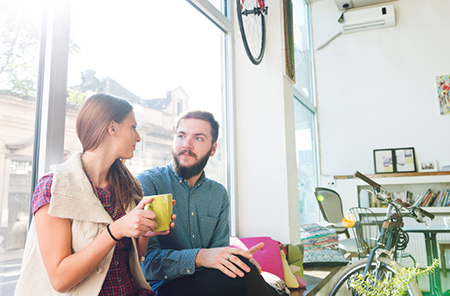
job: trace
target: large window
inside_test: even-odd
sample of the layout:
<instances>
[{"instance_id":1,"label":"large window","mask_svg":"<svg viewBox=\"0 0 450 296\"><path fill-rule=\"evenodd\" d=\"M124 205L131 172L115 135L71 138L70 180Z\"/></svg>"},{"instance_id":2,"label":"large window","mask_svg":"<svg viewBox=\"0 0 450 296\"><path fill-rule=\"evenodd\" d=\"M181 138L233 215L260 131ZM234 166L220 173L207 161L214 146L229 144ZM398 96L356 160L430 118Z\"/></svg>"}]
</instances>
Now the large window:
<instances>
[{"instance_id":1,"label":"large window","mask_svg":"<svg viewBox=\"0 0 450 296\"><path fill-rule=\"evenodd\" d=\"M314 128L315 124L315 114L303 105L299 100L295 99L294 103L295 113L295 130L297 158L297 176L299 200L300 212L300 223L303 224L319 221L318 210L318 205L315 199L314 190L317 185L317 172L316 157L315 130Z\"/></svg>"},{"instance_id":2,"label":"large window","mask_svg":"<svg viewBox=\"0 0 450 296\"><path fill-rule=\"evenodd\" d=\"M305 0L293 0L293 18L294 36L296 83L294 87L299 92L301 97L314 105L313 81L312 68L311 36L310 35L309 6Z\"/></svg>"},{"instance_id":3,"label":"large window","mask_svg":"<svg viewBox=\"0 0 450 296\"><path fill-rule=\"evenodd\" d=\"M171 151L173 135L172 128L174 120L182 111L196 109L208 110L214 114L222 127L219 134L218 153L211 158L206 169L207 176L225 184L225 157L223 108L221 55L222 53L223 33L211 22L184 0L171 0L170 13L166 13L167 3L160 1L135 0L128 2L124 9L123 1L100 0L94 2L87 0L72 1L71 13L72 23L71 36L72 44L77 44L77 51L69 56L68 87L69 95L67 103L65 149L67 156L81 149L74 130L77 111L82 101L87 97L97 92L103 92L128 99L134 106L142 141L138 144L134 159L126 162L133 173L138 173L145 169L166 164L172 159Z\"/></svg>"},{"instance_id":4,"label":"large window","mask_svg":"<svg viewBox=\"0 0 450 296\"><path fill-rule=\"evenodd\" d=\"M47 7L41 0L5 0L0 2L0 118L1 126L0 145L0 295L13 295L19 274L27 229L33 176L41 175L48 170L50 164L64 160L81 147L75 132L75 120L78 109L84 100L93 93L104 92L130 100L134 106L142 139L133 159L126 163L135 174L147 168L165 164L171 159L172 125L174 118L181 112L188 109L200 109L212 112L220 122L219 149L208 165L206 173L208 177L227 185L227 126L225 100L229 91L225 85L227 58L226 44L229 40L230 21L220 11L224 6L221 0L211 1L211 5L204 1L171 0L169 5L163 1L130 0L125 2L117 0L107 1L66 0L50 1ZM33 150L40 148L39 154L33 160ZM70 57L67 62L67 45ZM40 27L45 29L41 37Z\"/></svg>"},{"instance_id":5,"label":"large window","mask_svg":"<svg viewBox=\"0 0 450 296\"><path fill-rule=\"evenodd\" d=\"M309 4L304 0L293 0L293 16L295 61L296 81L294 89L295 122L297 161L297 174L300 212L300 223L303 224L319 221L320 217L317 201L315 199L314 190L318 183L317 147L316 128L316 113L314 95L313 74L310 31Z\"/></svg>"},{"instance_id":6,"label":"large window","mask_svg":"<svg viewBox=\"0 0 450 296\"><path fill-rule=\"evenodd\" d=\"M0 124L1 128L0 137L0 295L14 295L14 287L19 275L22 253L25 242L28 218L33 160L33 141L35 129L35 114L40 32L42 9L42 1L9 0L0 2Z\"/></svg>"}]
</instances>

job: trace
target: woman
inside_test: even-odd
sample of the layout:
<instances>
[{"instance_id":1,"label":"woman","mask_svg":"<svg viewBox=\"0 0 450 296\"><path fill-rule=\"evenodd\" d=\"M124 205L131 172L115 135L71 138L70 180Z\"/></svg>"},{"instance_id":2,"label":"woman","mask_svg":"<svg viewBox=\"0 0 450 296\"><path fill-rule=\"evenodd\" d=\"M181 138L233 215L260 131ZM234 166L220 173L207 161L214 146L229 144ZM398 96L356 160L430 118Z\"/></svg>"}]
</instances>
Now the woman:
<instances>
[{"instance_id":1,"label":"woman","mask_svg":"<svg viewBox=\"0 0 450 296\"><path fill-rule=\"evenodd\" d=\"M70 295L154 295L142 274L139 260L145 253L149 237L169 233L169 230L164 232L153 232L155 213L144 209L144 205L152 200L143 198L136 207L136 202L142 198L142 190L138 182L124 165L121 160L132 158L136 143L142 139L136 129L136 120L131 104L124 100L104 94L96 94L86 100L79 112L76 125L77 134L83 146L83 152L75 154L63 164L51 166L52 172L42 177L37 186L33 197L32 206L34 217L30 227L25 248L21 275L16 288L16 295L59 295L63 293Z\"/></svg>"}]
</instances>

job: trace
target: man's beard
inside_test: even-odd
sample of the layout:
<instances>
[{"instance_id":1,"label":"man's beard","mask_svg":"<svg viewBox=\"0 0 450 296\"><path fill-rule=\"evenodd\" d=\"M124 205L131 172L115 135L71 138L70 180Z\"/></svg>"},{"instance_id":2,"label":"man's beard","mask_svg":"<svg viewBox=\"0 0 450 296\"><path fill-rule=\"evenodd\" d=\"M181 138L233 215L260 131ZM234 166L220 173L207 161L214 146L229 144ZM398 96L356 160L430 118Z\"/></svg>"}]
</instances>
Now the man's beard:
<instances>
[{"instance_id":1,"label":"man's beard","mask_svg":"<svg viewBox=\"0 0 450 296\"><path fill-rule=\"evenodd\" d=\"M208 161L212 150L212 146L211 148L206 155L194 164L191 166L184 166L180 165L180 163L177 157L178 156L182 154L187 153L191 156L198 157L193 153L184 149L180 150L177 154L173 151L172 151L174 163L174 168L176 173L181 177L186 180L190 179L191 177L199 175L202 172Z\"/></svg>"}]
</instances>

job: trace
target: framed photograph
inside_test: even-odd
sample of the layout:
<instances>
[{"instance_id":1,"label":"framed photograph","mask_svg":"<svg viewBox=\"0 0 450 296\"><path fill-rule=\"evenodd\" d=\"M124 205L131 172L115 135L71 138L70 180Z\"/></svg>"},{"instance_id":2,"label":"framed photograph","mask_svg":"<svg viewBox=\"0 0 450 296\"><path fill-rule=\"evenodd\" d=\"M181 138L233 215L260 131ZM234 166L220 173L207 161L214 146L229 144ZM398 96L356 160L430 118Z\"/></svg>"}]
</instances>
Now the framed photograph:
<instances>
[{"instance_id":1,"label":"framed photograph","mask_svg":"<svg viewBox=\"0 0 450 296\"><path fill-rule=\"evenodd\" d=\"M437 161L435 160L431 160L433 161L421 161L420 163L419 172L429 172L438 171Z\"/></svg>"},{"instance_id":2,"label":"framed photograph","mask_svg":"<svg viewBox=\"0 0 450 296\"><path fill-rule=\"evenodd\" d=\"M395 171L400 173L403 172L415 172L417 171L415 161L415 157L414 148L410 147L412 148L402 148L394 149L395 165Z\"/></svg>"},{"instance_id":3,"label":"framed photograph","mask_svg":"<svg viewBox=\"0 0 450 296\"><path fill-rule=\"evenodd\" d=\"M375 172L376 174L387 173L394 173L394 153L393 149L380 149L378 150L374 150L374 162Z\"/></svg>"}]
</instances>

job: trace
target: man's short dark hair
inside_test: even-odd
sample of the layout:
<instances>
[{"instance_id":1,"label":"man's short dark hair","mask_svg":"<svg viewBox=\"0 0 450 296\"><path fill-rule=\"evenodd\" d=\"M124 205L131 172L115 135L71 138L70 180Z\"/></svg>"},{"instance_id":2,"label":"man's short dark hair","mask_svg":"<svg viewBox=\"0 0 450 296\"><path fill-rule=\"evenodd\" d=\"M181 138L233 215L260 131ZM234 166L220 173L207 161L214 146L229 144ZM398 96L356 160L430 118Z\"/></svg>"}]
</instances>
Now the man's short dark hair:
<instances>
[{"instance_id":1,"label":"man's short dark hair","mask_svg":"<svg viewBox=\"0 0 450 296\"><path fill-rule=\"evenodd\" d=\"M205 111L197 110L194 110L190 111L186 111L180 114L175 122L174 128L174 132L176 133L181 122L186 119L197 119L206 121L210 123L211 127L212 144L213 144L217 141L218 137L219 124L215 119L212 113Z\"/></svg>"}]
</instances>

